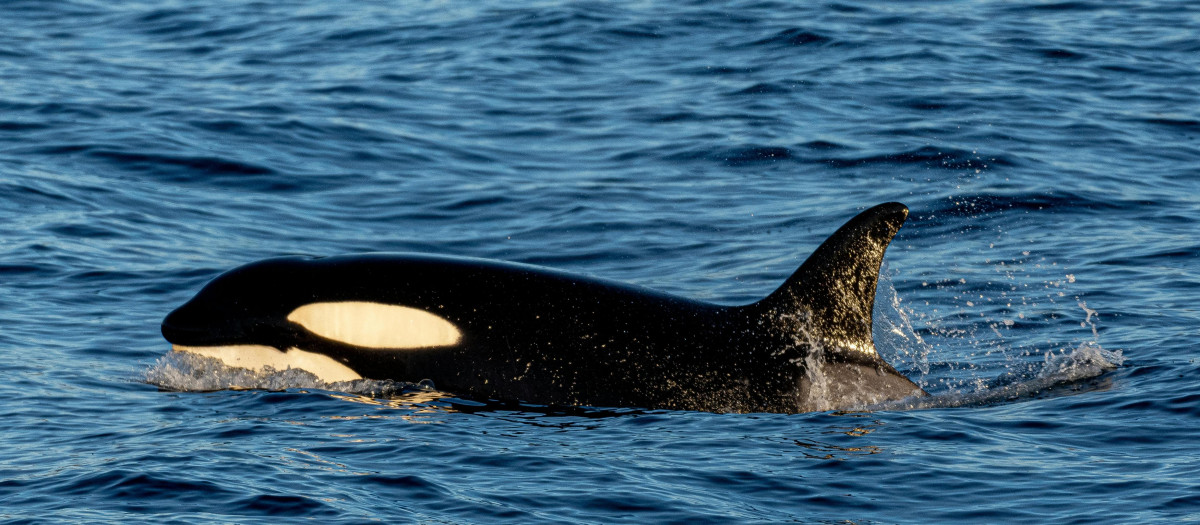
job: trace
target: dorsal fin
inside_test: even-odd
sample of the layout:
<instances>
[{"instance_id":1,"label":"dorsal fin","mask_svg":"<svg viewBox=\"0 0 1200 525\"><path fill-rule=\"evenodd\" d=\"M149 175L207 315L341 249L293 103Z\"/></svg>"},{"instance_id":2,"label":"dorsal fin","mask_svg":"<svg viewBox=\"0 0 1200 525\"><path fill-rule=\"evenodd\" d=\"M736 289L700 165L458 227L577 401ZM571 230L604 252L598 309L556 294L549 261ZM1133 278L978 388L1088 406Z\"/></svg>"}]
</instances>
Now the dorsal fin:
<instances>
[{"instance_id":1,"label":"dorsal fin","mask_svg":"<svg viewBox=\"0 0 1200 525\"><path fill-rule=\"evenodd\" d=\"M759 314L776 317L792 315L806 317L805 329L828 346L876 355L871 331L874 300L879 271L886 248L907 217L908 208L902 204L893 202L879 205L864 211L849 221L828 238L781 287L764 299L750 306Z\"/></svg>"}]
</instances>

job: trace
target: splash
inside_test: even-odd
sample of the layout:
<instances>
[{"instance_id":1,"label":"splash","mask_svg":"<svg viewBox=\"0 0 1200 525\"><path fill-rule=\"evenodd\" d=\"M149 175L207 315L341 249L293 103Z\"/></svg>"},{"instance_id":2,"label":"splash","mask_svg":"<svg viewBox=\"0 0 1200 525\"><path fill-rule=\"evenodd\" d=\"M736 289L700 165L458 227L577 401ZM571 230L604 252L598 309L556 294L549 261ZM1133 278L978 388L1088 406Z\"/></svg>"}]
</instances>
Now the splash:
<instances>
[{"instance_id":1,"label":"splash","mask_svg":"<svg viewBox=\"0 0 1200 525\"><path fill-rule=\"evenodd\" d=\"M326 416L333 419L346 420L384 418L395 418L412 423L428 424L444 422L438 415L452 413L515 416L523 414L567 418L565 422L546 423L539 420L514 419L514 421L540 426L557 426L564 429L579 426L581 421L641 414L639 409L613 409L533 405L516 402L480 401L458 398L453 394L437 390L430 380L414 383L386 380L358 380L328 383L301 369L256 371L228 366L216 359L186 352L172 352L160 358L145 372L145 381L165 390L189 392L207 392L225 390L319 390L334 399L382 410L395 410L395 413L366 412L350 412L344 415Z\"/></svg>"},{"instance_id":2,"label":"splash","mask_svg":"<svg viewBox=\"0 0 1200 525\"><path fill-rule=\"evenodd\" d=\"M811 312L803 310L798 312L785 314L779 317L779 322L785 325L784 332L792 334L793 346L797 348L808 348L803 357L791 358L789 363L802 368L808 391L798 393L800 397L796 401L796 409L802 412L815 411L826 411L838 409L834 404L835 394L825 369L825 342L811 330ZM776 352L781 354L785 351L781 349Z\"/></svg>"},{"instance_id":3,"label":"splash","mask_svg":"<svg viewBox=\"0 0 1200 525\"><path fill-rule=\"evenodd\" d=\"M989 381L981 382L974 391L952 391L940 393L924 398L916 398L878 404L869 408L875 410L903 410L988 405L1049 397L1053 397L1109 389L1112 382L1101 379L1104 373L1117 369L1125 361L1120 351L1108 351L1092 343L1084 343L1072 351L1059 353L1047 352L1043 364L1028 373L1008 373Z\"/></svg>"},{"instance_id":4,"label":"splash","mask_svg":"<svg viewBox=\"0 0 1200 525\"><path fill-rule=\"evenodd\" d=\"M919 372L922 377L930 374L929 357L934 347L925 340L914 326L914 312L903 303L892 282L891 271L886 262L881 269L877 287L875 308L873 310L873 340L880 355L899 370L911 370ZM890 355L882 355L885 351Z\"/></svg>"},{"instance_id":5,"label":"splash","mask_svg":"<svg viewBox=\"0 0 1200 525\"><path fill-rule=\"evenodd\" d=\"M162 357L146 371L145 381L165 390L192 392L205 392L223 390L263 390L278 391L290 389L310 389L325 390L375 398L388 398L418 392L436 392L434 385L428 381L413 383L389 380L377 380L361 379L327 383L303 369L276 370L269 367L261 372L227 366L217 359L185 352L171 352Z\"/></svg>"},{"instance_id":6,"label":"splash","mask_svg":"<svg viewBox=\"0 0 1200 525\"><path fill-rule=\"evenodd\" d=\"M1072 348L1044 351L1040 361L1021 363L1008 356L1006 372L990 380L977 377L958 388L952 388L925 398L915 398L872 405L873 410L893 410L977 406L1064 395L1107 389L1111 386L1111 381L1103 379L1103 375L1123 365L1125 358L1120 350L1106 350L1100 345L1097 324L1100 318L1099 312L1088 307L1084 301L1078 301L1078 306L1085 312L1085 318L1079 325L1091 328L1092 340L1083 342ZM924 387L930 382L925 376L920 381ZM919 340L914 332L910 337Z\"/></svg>"}]
</instances>

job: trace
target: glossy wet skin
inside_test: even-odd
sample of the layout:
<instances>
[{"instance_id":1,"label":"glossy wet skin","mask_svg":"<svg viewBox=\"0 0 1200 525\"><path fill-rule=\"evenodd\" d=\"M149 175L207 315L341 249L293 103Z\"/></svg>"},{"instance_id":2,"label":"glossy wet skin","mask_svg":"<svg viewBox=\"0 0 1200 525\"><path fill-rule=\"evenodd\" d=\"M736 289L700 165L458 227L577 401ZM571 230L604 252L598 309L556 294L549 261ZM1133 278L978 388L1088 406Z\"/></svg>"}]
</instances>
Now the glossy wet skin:
<instances>
[{"instance_id":1,"label":"glossy wet skin","mask_svg":"<svg viewBox=\"0 0 1200 525\"><path fill-rule=\"evenodd\" d=\"M718 333L732 321L721 315L729 309L678 298L648 290L532 267L495 262L404 254L375 254L318 259L284 258L253 263L218 277L193 299L163 320L163 331L168 340L181 347L255 345L322 353L365 377L417 381L430 378L440 388L484 397L509 398L566 404L627 405L632 398L643 406L660 405L665 375L680 376L673 384L688 385L712 373L706 363L729 361L717 358L730 350L730 340ZM459 334L432 344L376 347L361 345L360 334L331 337L310 331L324 320L308 319L308 328L297 322L297 312L312 311L314 305L337 305L351 303L376 305L375 311L392 308L405 312L419 312ZM366 325L391 329L406 323L393 321ZM319 307L323 314L336 313L337 307ZM384 336L400 341L409 335ZM301 288L289 283L308 283Z\"/></svg>"},{"instance_id":2,"label":"glossy wet skin","mask_svg":"<svg viewBox=\"0 0 1200 525\"><path fill-rule=\"evenodd\" d=\"M656 407L705 410L794 412L854 406L922 393L919 389L878 357L870 340L870 314L876 275L884 248L907 211L885 205L861 214L831 237L780 290L760 302L744 306L718 306L623 284L519 264L413 254L374 254L321 258L282 257L249 264L221 275L163 321L163 335L178 349L215 357L232 366L257 369L287 366L306 369L327 380L365 378L409 381L432 380L439 389L467 396L547 404Z\"/></svg>"}]
</instances>

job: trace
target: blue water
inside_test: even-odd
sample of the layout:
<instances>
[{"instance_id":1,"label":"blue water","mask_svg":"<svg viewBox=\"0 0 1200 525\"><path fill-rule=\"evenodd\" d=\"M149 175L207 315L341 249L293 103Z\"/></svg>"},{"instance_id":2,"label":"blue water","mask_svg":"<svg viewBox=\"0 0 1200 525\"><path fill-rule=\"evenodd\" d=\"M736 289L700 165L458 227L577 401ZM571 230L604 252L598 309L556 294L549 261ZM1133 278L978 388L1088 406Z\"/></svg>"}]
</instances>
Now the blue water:
<instances>
[{"instance_id":1,"label":"blue water","mask_svg":"<svg viewBox=\"0 0 1200 525\"><path fill-rule=\"evenodd\" d=\"M460 523L855 522L1170 522L1200 519L1200 309L1200 5L1190 1L978 1L909 3L639 2L584 3L227 1L119 2L17 0L0 3L0 514L3 521L276 523L281 519ZM895 199L913 210L887 255L876 307L875 335L882 355L933 394L928 401L867 411L781 415L497 406L375 383L336 390L298 374L255 375L170 356L157 324L210 278L241 263L281 254L422 251L547 265L721 303L749 302L769 293L832 231L862 208Z\"/></svg>"}]
</instances>

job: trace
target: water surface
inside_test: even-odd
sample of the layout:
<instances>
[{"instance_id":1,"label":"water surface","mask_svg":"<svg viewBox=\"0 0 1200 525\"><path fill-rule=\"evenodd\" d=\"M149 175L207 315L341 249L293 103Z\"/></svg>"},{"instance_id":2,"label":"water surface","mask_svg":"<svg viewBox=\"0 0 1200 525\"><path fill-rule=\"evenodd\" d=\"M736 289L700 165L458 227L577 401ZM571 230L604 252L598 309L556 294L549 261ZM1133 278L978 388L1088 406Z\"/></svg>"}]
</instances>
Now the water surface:
<instances>
[{"instance_id":1,"label":"water surface","mask_svg":"<svg viewBox=\"0 0 1200 525\"><path fill-rule=\"evenodd\" d=\"M606 4L449 2L410 6L379 2L96 2L20 0L0 6L0 240L0 518L11 521L277 522L282 518L315 518L329 522L803 522L922 523L932 521L1132 522L1200 519L1198 310L1200 241L1200 10L1192 2L927 2L920 5L632 2ZM857 412L780 415L499 406L436 398L382 382L336 392L294 373L258 377L171 360L157 327L163 316L223 270L270 255L418 251L537 263L721 303L751 302L771 292L832 231L862 208L888 201L904 201L913 211L887 255L876 308L875 338L884 356L935 395L928 402Z\"/></svg>"}]
</instances>

